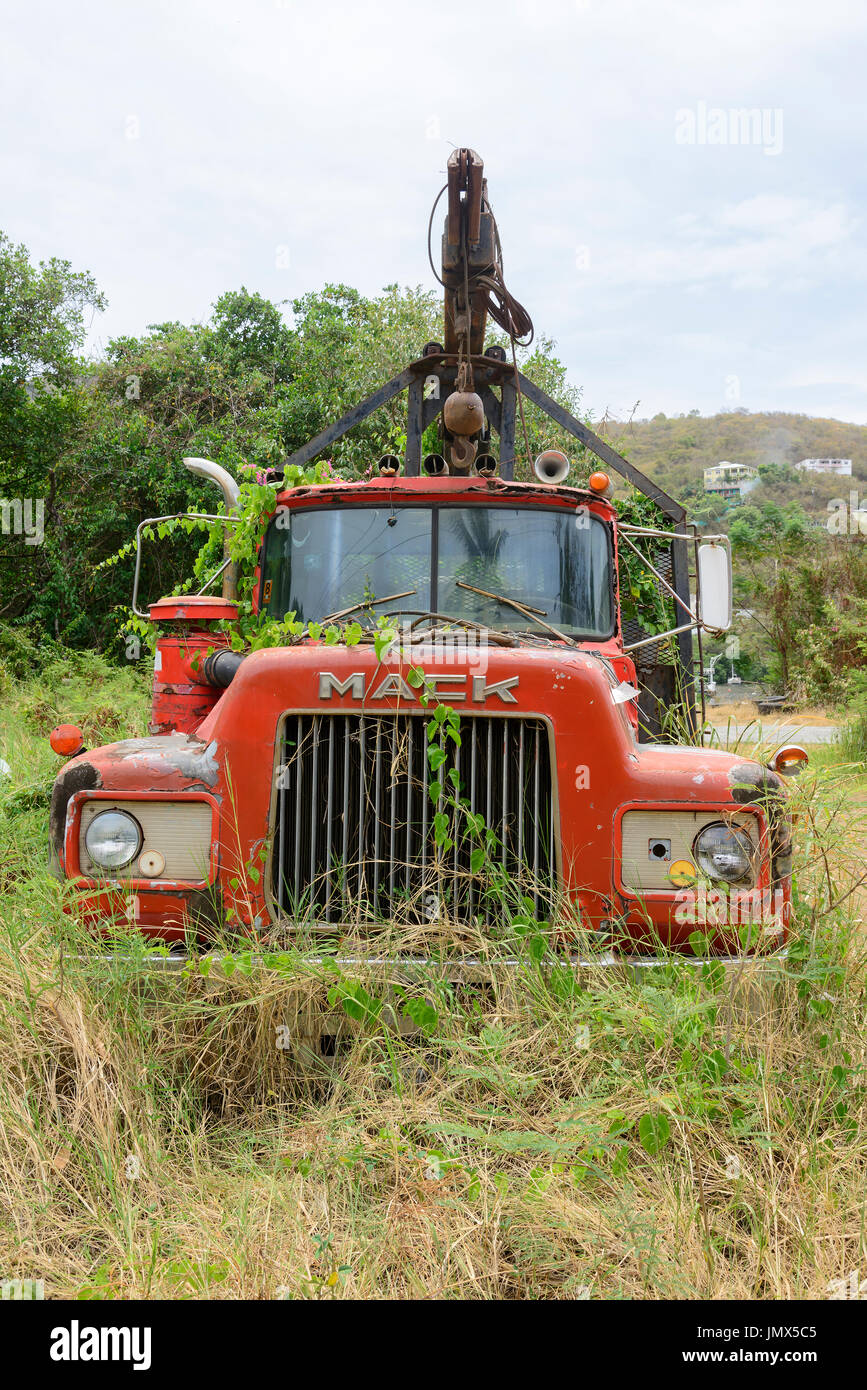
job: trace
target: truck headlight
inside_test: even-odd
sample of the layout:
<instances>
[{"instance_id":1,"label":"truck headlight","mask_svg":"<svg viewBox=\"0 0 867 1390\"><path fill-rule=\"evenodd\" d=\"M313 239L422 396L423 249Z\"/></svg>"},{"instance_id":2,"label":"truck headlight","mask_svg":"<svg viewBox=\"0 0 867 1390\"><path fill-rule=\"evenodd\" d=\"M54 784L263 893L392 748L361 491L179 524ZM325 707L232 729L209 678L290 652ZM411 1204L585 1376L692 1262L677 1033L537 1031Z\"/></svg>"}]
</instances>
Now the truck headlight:
<instances>
[{"instance_id":1,"label":"truck headlight","mask_svg":"<svg viewBox=\"0 0 867 1390\"><path fill-rule=\"evenodd\" d=\"M142 831L137 821L129 814L116 810L107 810L96 815L87 828L85 839L86 850L94 864L106 869L119 869L130 863L139 852L143 841Z\"/></svg>"},{"instance_id":2,"label":"truck headlight","mask_svg":"<svg viewBox=\"0 0 867 1390\"><path fill-rule=\"evenodd\" d=\"M693 846L693 853L701 870L708 878L731 883L739 883L752 876L754 848L747 830L717 822L703 828L696 837Z\"/></svg>"}]
</instances>

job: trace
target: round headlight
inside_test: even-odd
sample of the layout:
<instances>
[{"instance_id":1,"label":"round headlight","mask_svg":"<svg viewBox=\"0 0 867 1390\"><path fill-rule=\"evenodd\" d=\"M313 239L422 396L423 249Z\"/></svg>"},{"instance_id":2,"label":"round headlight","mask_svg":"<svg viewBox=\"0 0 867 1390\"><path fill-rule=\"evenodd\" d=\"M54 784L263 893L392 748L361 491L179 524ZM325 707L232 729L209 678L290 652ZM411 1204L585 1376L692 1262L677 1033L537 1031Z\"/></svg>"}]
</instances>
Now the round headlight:
<instances>
[{"instance_id":1,"label":"round headlight","mask_svg":"<svg viewBox=\"0 0 867 1390\"><path fill-rule=\"evenodd\" d=\"M719 822L704 827L694 841L693 852L701 871L709 878L730 883L739 883L752 876L754 847L746 830Z\"/></svg>"},{"instance_id":2,"label":"round headlight","mask_svg":"<svg viewBox=\"0 0 867 1390\"><path fill-rule=\"evenodd\" d=\"M88 827L85 836L85 846L92 862L104 869L117 869L127 866L138 854L143 838L138 822L129 814L116 810L107 810L96 815Z\"/></svg>"}]
</instances>

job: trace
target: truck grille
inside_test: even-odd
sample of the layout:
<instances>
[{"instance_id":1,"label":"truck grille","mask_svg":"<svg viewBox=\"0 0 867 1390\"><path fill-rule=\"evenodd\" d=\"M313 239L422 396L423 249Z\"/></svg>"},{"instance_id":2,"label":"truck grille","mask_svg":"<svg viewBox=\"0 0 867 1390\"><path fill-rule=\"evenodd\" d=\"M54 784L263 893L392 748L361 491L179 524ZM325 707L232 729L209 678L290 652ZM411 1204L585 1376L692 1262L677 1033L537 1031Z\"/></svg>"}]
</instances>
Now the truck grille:
<instances>
[{"instance_id":1,"label":"truck grille","mask_svg":"<svg viewBox=\"0 0 867 1390\"><path fill-rule=\"evenodd\" d=\"M555 878L553 802L548 730L541 720L478 716L460 718L460 743L436 737L446 762L432 775L427 757L429 720L419 715L288 715L282 727L278 762L272 888L279 918L327 922L363 919L402 919L408 922L434 921L446 917L491 920L517 908L520 896L531 898L537 915L550 910ZM471 873L471 852L484 843L484 835L466 835L467 815L451 806L455 773L460 782L458 795L495 835L487 850L493 872ZM444 816L437 824L453 842L452 847L435 844L435 817ZM499 875L506 888L506 898L490 889ZM432 781L443 786L436 805L429 794Z\"/></svg>"}]
</instances>

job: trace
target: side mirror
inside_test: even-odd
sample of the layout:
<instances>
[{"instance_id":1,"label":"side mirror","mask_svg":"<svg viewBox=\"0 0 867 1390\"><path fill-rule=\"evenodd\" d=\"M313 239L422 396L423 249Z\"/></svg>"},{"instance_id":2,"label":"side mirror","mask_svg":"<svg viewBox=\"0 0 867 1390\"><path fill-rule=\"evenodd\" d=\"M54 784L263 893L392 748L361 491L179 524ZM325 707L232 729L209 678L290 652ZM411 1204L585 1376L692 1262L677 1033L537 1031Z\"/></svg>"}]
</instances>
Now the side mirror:
<instances>
[{"instance_id":1,"label":"side mirror","mask_svg":"<svg viewBox=\"0 0 867 1390\"><path fill-rule=\"evenodd\" d=\"M710 542L700 544L698 548L698 582L700 598L702 627L720 632L728 631L732 624L732 571L730 550L727 543Z\"/></svg>"}]
</instances>

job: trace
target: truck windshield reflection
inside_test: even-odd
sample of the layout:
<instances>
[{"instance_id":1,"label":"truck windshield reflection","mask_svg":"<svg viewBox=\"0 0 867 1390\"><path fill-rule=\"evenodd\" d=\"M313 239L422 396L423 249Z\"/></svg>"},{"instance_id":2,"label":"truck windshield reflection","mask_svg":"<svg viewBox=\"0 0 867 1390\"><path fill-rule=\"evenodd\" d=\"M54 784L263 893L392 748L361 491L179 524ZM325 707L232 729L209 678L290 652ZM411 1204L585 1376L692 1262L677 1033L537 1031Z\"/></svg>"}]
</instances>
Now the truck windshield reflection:
<instances>
[{"instance_id":1,"label":"truck windshield reflection","mask_svg":"<svg viewBox=\"0 0 867 1390\"><path fill-rule=\"evenodd\" d=\"M483 506L378 508L362 506L337 510L284 510L272 521L266 540L263 570L262 607L279 619L292 612L302 622L318 621L359 605L353 617L364 625L373 625L385 611L437 612L490 627L523 630L532 625L527 617L495 598L474 592L477 588L531 607L570 637L600 639L611 637L614 626L612 570L608 527L589 512ZM385 605L378 602L394 595L406 595Z\"/></svg>"}]
</instances>

